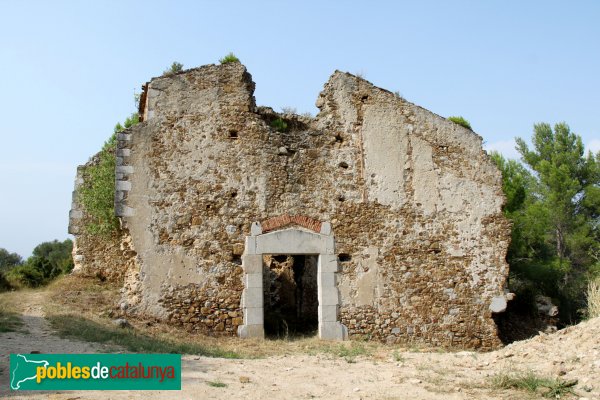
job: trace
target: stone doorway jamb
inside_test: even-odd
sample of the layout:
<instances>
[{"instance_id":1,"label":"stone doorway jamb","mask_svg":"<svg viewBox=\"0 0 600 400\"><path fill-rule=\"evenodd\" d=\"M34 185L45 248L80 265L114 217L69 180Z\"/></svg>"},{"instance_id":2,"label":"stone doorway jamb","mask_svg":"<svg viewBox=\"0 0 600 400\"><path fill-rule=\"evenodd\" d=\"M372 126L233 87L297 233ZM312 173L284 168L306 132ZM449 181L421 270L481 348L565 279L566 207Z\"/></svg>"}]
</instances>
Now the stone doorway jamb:
<instances>
[{"instance_id":1,"label":"stone doorway jamb","mask_svg":"<svg viewBox=\"0 0 600 400\"><path fill-rule=\"evenodd\" d=\"M339 322L339 312L340 298L335 275L338 271L338 261L335 252L335 242L330 223L326 222L322 223L320 233L315 233L295 228L279 230L263 234L260 223L254 222L251 227L251 235L246 237L245 249L242 259L244 289L242 294L241 305L243 312L243 325L238 326L238 335L243 338L264 338L263 270L263 254L318 255L317 283L318 287L318 334L320 339L333 340L346 340L348 335L346 327Z\"/></svg>"}]
</instances>

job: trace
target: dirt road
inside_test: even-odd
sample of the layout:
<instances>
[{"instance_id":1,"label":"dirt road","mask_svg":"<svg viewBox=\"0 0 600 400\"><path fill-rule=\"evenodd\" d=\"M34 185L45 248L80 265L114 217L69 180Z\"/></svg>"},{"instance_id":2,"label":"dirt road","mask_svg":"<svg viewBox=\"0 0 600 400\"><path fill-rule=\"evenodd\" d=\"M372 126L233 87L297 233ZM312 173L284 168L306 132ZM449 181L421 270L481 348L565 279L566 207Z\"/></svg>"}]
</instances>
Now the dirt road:
<instances>
[{"instance_id":1,"label":"dirt road","mask_svg":"<svg viewBox=\"0 0 600 400\"><path fill-rule=\"evenodd\" d=\"M78 353L107 352L107 346L64 339L55 336L44 317L42 306L44 299L43 294L36 293L23 299L23 317L26 333L0 333L0 398L29 399L205 399L421 399L505 399L540 398L542 393L530 395L520 391L492 388L492 380L499 374L526 371L563 380L578 380L572 398L600 399L600 319L595 319L551 335L542 335L528 341L519 342L498 351L484 354L472 352L390 352L386 356L362 358L342 358L327 354L308 355L302 354L270 357L262 359L246 359L234 360L184 355L182 359L182 392L131 391L117 392L89 391L49 393L33 392L8 392L8 354L38 351L44 353Z\"/></svg>"}]
</instances>

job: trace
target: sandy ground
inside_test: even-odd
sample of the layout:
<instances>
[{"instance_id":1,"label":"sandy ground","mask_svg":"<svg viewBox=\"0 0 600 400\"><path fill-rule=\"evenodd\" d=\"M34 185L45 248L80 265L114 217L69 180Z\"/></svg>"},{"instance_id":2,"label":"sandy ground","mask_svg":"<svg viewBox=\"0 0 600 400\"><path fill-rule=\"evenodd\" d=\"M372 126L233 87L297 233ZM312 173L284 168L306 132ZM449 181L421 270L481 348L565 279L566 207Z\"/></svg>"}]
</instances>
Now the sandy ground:
<instances>
[{"instance_id":1,"label":"sandy ground","mask_svg":"<svg viewBox=\"0 0 600 400\"><path fill-rule=\"evenodd\" d=\"M390 353L389 357L345 359L326 354L277 356L261 359L232 360L184 355L182 359L182 391L162 392L144 391L12 392L8 391L8 354L38 351L44 353L77 353L108 352L107 348L101 345L62 339L55 336L44 317L42 309L44 298L40 292L24 299L23 312L26 334L13 332L0 334L0 398L23 399L220 399L417 399L514 399L542 397L511 390L492 389L491 384L494 375L520 371L532 371L541 375L559 377L566 380L577 379L573 399L600 399L600 319L595 319L550 335L541 335L527 341L518 342L498 351L489 353L461 352L416 352ZM215 383L223 383L223 387L210 386Z\"/></svg>"}]
</instances>

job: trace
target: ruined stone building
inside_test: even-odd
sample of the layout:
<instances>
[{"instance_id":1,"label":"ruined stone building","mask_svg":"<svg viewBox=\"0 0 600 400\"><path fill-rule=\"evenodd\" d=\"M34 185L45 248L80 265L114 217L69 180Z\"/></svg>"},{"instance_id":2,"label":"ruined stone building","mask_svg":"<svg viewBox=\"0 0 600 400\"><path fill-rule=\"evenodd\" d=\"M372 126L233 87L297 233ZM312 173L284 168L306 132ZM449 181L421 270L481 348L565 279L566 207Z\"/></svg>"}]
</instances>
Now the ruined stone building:
<instances>
[{"instance_id":1,"label":"ruined stone building","mask_svg":"<svg viewBox=\"0 0 600 400\"><path fill-rule=\"evenodd\" d=\"M69 229L76 237L75 260L79 271L117 277L124 282L122 308L130 312L157 317L192 331L253 337L317 332L322 339L340 339L362 337L388 341L488 349L500 344L492 314L506 308L504 287L509 268L505 260L510 234L509 225L502 215L501 175L482 147L479 135L353 75L335 71L317 98L317 117L281 114L255 104L253 80L242 64L208 65L153 79L145 85L140 106L141 123L118 135L115 208L122 229L107 241L94 238L83 229L85 214L75 197ZM85 178L81 166L76 187Z\"/></svg>"}]
</instances>

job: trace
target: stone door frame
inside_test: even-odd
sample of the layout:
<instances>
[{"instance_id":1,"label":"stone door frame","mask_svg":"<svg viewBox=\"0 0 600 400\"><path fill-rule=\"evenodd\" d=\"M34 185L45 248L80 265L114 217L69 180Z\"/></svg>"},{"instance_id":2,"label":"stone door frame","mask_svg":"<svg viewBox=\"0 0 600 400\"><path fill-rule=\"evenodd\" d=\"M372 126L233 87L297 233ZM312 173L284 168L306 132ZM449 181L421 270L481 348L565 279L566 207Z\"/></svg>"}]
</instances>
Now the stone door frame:
<instances>
[{"instance_id":1,"label":"stone door frame","mask_svg":"<svg viewBox=\"0 0 600 400\"><path fill-rule=\"evenodd\" d=\"M244 253L242 257L243 277L244 288L241 300L241 307L243 311L243 325L238 326L238 335L243 338L264 338L263 270L263 255L275 254L298 255L318 255L317 281L318 291L318 334L320 339L333 340L346 340L348 335L346 327L339 322L339 312L340 298L335 275L338 271L338 261L335 252L335 242L330 223L323 221L319 234L296 228L283 229L263 234L260 223L254 222L251 228L251 235L246 237Z\"/></svg>"}]
</instances>

